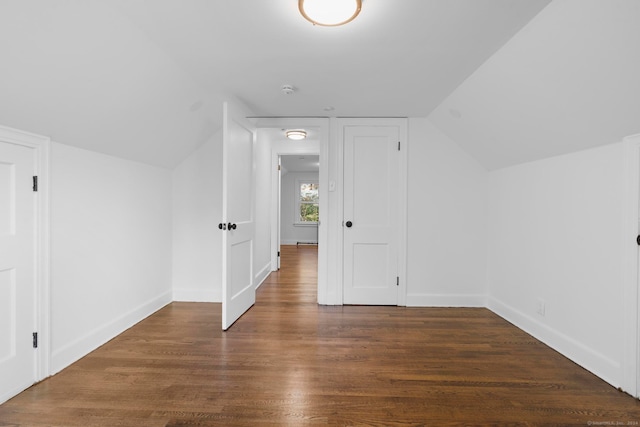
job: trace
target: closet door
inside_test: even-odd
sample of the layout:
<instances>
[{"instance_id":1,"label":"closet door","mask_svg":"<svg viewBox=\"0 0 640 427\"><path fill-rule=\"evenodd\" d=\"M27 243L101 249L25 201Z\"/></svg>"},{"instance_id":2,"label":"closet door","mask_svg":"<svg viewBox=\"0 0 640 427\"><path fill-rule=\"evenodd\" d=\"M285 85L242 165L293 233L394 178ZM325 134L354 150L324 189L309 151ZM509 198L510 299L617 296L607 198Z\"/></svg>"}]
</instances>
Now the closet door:
<instances>
[{"instance_id":1,"label":"closet door","mask_svg":"<svg viewBox=\"0 0 640 427\"><path fill-rule=\"evenodd\" d=\"M0 134L0 403L32 385L36 379L35 373L36 351L34 342L36 295L36 211L38 194L35 190L34 179L36 165L35 160L35 150L30 147L3 141Z\"/></svg>"},{"instance_id":2,"label":"closet door","mask_svg":"<svg viewBox=\"0 0 640 427\"><path fill-rule=\"evenodd\" d=\"M344 257L343 272L343 304L384 305L397 305L400 279L399 266L399 249L401 228L400 213L400 164L401 126L373 125L347 125L343 127L344 168L343 209L343 253Z\"/></svg>"}]
</instances>

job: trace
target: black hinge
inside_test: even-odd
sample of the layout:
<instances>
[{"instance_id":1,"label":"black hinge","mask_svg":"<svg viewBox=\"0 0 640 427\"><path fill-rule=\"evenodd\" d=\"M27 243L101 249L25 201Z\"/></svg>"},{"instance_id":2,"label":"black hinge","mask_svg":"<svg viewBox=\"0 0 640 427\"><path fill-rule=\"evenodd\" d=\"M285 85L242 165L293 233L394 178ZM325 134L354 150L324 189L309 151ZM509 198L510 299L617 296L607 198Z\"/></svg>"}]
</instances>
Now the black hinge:
<instances>
[{"instance_id":1,"label":"black hinge","mask_svg":"<svg viewBox=\"0 0 640 427\"><path fill-rule=\"evenodd\" d=\"M396 286L399 286L399 276L397 276L397 279Z\"/></svg>"},{"instance_id":2,"label":"black hinge","mask_svg":"<svg viewBox=\"0 0 640 427\"><path fill-rule=\"evenodd\" d=\"M401 143L402 142L398 141L398 151L400 151L401 147Z\"/></svg>"},{"instance_id":3,"label":"black hinge","mask_svg":"<svg viewBox=\"0 0 640 427\"><path fill-rule=\"evenodd\" d=\"M36 192L38 191L38 176L33 176L33 191Z\"/></svg>"},{"instance_id":4,"label":"black hinge","mask_svg":"<svg viewBox=\"0 0 640 427\"><path fill-rule=\"evenodd\" d=\"M280 251L278 251L277 254L278 257L280 257Z\"/></svg>"},{"instance_id":5,"label":"black hinge","mask_svg":"<svg viewBox=\"0 0 640 427\"><path fill-rule=\"evenodd\" d=\"M38 348L38 334L37 332L33 332L33 349Z\"/></svg>"}]
</instances>

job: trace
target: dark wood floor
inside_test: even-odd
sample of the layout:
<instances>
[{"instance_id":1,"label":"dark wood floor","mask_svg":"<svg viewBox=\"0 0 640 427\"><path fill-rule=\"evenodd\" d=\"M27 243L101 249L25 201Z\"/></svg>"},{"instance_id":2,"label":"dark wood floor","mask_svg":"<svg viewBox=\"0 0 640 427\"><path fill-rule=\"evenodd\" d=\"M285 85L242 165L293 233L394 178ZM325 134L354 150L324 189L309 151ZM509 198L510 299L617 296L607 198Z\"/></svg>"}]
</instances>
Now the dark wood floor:
<instances>
[{"instance_id":1,"label":"dark wood floor","mask_svg":"<svg viewBox=\"0 0 640 427\"><path fill-rule=\"evenodd\" d=\"M0 426L298 426L307 424L360 426L537 425L640 425L640 402L610 386L486 309L454 309L344 306L330 307L316 305L316 247L294 246L283 250L283 270L270 276L258 291L256 305L227 332L220 331L220 304L173 303L58 374L0 406Z\"/></svg>"}]
</instances>

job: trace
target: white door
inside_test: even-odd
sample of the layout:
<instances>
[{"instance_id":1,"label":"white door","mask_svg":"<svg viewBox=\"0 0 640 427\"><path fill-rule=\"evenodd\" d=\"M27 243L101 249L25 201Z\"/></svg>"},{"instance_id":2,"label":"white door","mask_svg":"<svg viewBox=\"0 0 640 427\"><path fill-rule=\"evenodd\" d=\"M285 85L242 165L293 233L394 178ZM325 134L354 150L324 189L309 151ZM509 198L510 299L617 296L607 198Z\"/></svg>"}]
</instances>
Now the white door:
<instances>
[{"instance_id":1,"label":"white door","mask_svg":"<svg viewBox=\"0 0 640 427\"><path fill-rule=\"evenodd\" d=\"M282 204L282 157L278 155L278 159L277 180L278 181L277 198L278 202L277 203L277 269L280 270L281 266L281 232Z\"/></svg>"},{"instance_id":2,"label":"white door","mask_svg":"<svg viewBox=\"0 0 640 427\"><path fill-rule=\"evenodd\" d=\"M36 353L33 347L33 334L35 330L36 254L36 228L35 215L37 204L37 194L34 190L33 179L35 172L35 149L0 141L0 403L30 386L35 382L35 361Z\"/></svg>"},{"instance_id":3,"label":"white door","mask_svg":"<svg viewBox=\"0 0 640 427\"><path fill-rule=\"evenodd\" d=\"M253 151L255 136L255 129L241 109L229 103L224 103L223 111L223 223L219 224L223 234L222 291L222 329L226 330L245 312L255 303L255 292L253 268L254 212L254 178Z\"/></svg>"},{"instance_id":4,"label":"white door","mask_svg":"<svg viewBox=\"0 0 640 427\"><path fill-rule=\"evenodd\" d=\"M399 150L400 132L398 126L345 126L343 131L344 143L344 214L343 232L344 252L344 279L343 296L345 304L384 305L398 305L399 268L399 197L400 189L399 169L400 159Z\"/></svg>"}]
</instances>

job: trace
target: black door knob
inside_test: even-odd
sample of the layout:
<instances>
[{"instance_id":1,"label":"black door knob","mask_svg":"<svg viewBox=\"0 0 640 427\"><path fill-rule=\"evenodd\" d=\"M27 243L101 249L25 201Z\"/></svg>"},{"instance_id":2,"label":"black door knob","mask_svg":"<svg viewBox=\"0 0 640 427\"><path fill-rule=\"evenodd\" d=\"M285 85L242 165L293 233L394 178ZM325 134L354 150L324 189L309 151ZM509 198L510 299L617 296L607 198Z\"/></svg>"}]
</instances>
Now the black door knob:
<instances>
[{"instance_id":1,"label":"black door knob","mask_svg":"<svg viewBox=\"0 0 640 427\"><path fill-rule=\"evenodd\" d=\"M639 246L640 246L640 235L638 235L636 241Z\"/></svg>"},{"instance_id":2,"label":"black door knob","mask_svg":"<svg viewBox=\"0 0 640 427\"><path fill-rule=\"evenodd\" d=\"M237 227L237 225L232 223L229 223L228 226L228 230L235 230Z\"/></svg>"},{"instance_id":3,"label":"black door knob","mask_svg":"<svg viewBox=\"0 0 640 427\"><path fill-rule=\"evenodd\" d=\"M347 221L345 224L347 228L351 228L353 224L351 221Z\"/></svg>"},{"instance_id":4,"label":"black door knob","mask_svg":"<svg viewBox=\"0 0 640 427\"><path fill-rule=\"evenodd\" d=\"M226 230L226 224L220 223L218 227L221 230Z\"/></svg>"}]
</instances>

